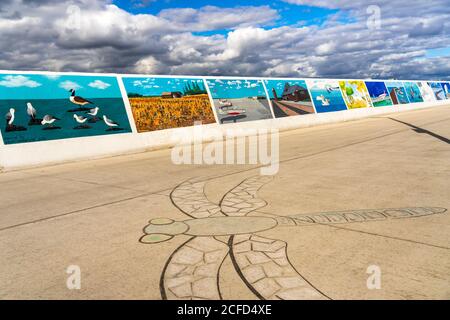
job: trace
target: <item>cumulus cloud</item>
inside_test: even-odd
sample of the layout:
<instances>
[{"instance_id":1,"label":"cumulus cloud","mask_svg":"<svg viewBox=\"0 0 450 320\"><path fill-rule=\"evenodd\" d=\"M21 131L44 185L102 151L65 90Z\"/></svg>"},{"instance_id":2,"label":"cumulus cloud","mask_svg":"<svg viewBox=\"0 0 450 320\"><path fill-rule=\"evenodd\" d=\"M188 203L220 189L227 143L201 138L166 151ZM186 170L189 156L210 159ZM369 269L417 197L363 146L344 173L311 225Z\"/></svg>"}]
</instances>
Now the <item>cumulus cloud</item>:
<instances>
[{"instance_id":1,"label":"cumulus cloud","mask_svg":"<svg viewBox=\"0 0 450 320\"><path fill-rule=\"evenodd\" d=\"M81 88L82 88L82 86L75 82L68 80L64 81L59 84L59 87L64 89L68 91L72 89L77 90Z\"/></svg>"},{"instance_id":2,"label":"cumulus cloud","mask_svg":"<svg viewBox=\"0 0 450 320\"><path fill-rule=\"evenodd\" d=\"M89 87L96 88L94 89L104 90L111 86L111 85L100 80L96 80L88 84Z\"/></svg>"},{"instance_id":3,"label":"cumulus cloud","mask_svg":"<svg viewBox=\"0 0 450 320\"><path fill-rule=\"evenodd\" d=\"M20 75L14 76L16 75L7 75L9 76L4 76L0 82L0 86L8 87L12 88L13 87L26 87L33 88L41 86L41 84L33 80L29 79L29 77L24 76Z\"/></svg>"},{"instance_id":4,"label":"cumulus cloud","mask_svg":"<svg viewBox=\"0 0 450 320\"><path fill-rule=\"evenodd\" d=\"M446 56L430 58L427 54L428 49L450 48L450 8L446 0L413 1L407 0L376 0L369 2L379 7L380 27L369 23L374 17L367 3L351 0L285 0L286 3L315 6L340 10L338 14L331 15L325 22L315 25L306 25L301 21L289 26L282 21L281 13L269 6L255 6L224 8L211 6L195 9L190 8L162 10L159 14L132 14L112 4L111 0L2 0L0 4L0 69L163 74L316 77L367 78L449 79L450 57ZM143 0L135 4L145 4Z\"/></svg>"},{"instance_id":5,"label":"cumulus cloud","mask_svg":"<svg viewBox=\"0 0 450 320\"><path fill-rule=\"evenodd\" d=\"M186 8L166 9L161 11L158 16L165 19L178 26L182 26L191 31L205 31L223 29L234 29L251 26L261 26L270 24L274 21L279 18L278 12L268 6L225 8L221 8L213 6L206 6L200 9Z\"/></svg>"}]
</instances>

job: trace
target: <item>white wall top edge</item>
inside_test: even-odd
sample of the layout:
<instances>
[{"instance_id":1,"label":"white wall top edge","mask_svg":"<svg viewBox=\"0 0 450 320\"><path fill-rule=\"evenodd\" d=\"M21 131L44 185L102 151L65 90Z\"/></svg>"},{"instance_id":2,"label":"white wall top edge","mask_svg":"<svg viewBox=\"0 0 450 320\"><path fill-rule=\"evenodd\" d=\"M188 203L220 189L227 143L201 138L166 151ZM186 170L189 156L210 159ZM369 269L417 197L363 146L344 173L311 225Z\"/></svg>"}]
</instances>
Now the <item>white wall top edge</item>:
<instances>
[{"instance_id":1,"label":"white wall top edge","mask_svg":"<svg viewBox=\"0 0 450 320\"><path fill-rule=\"evenodd\" d=\"M71 72L40 71L27 71L5 70L0 70L0 74L26 74L49 75L86 76L107 76L121 78L129 77L132 78L146 77L163 78L181 78L204 79L226 79L271 80L320 80L343 81L369 81L382 82L389 81L412 82L420 82L424 81L429 82L450 82L445 80L419 80L397 79L358 79L332 78L288 77L265 77L249 76L245 77L241 76L209 76L187 75L172 75L150 74L128 74L106 73Z\"/></svg>"}]
</instances>

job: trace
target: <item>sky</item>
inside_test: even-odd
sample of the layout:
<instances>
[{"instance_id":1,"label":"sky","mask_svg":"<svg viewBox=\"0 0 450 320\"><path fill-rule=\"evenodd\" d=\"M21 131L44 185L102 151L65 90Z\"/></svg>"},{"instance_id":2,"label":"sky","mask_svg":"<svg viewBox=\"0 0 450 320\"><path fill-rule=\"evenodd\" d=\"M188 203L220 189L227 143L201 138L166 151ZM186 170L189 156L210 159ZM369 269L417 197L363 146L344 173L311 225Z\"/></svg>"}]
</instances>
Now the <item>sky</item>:
<instances>
[{"instance_id":1,"label":"sky","mask_svg":"<svg viewBox=\"0 0 450 320\"><path fill-rule=\"evenodd\" d=\"M151 75L259 76L272 77L443 80L450 80L450 7L447 0L374 0L369 2L352 0L291 0L253 1L231 0L222 2L202 0L0 0L0 70L27 70L132 73Z\"/></svg>"},{"instance_id":2,"label":"sky","mask_svg":"<svg viewBox=\"0 0 450 320\"><path fill-rule=\"evenodd\" d=\"M278 97L281 97L283 93L285 86L286 82L287 83L291 86L296 85L298 85L306 89L307 87L306 82L303 80L296 80L292 79L294 80L266 80L265 83L270 99L274 99L273 89L275 89L275 91Z\"/></svg>"},{"instance_id":3,"label":"sky","mask_svg":"<svg viewBox=\"0 0 450 320\"><path fill-rule=\"evenodd\" d=\"M230 79L208 79L207 82L209 88L213 99L222 99L245 98L253 97L260 96L267 97L262 83L263 82L256 80Z\"/></svg>"},{"instance_id":4,"label":"sky","mask_svg":"<svg viewBox=\"0 0 450 320\"><path fill-rule=\"evenodd\" d=\"M192 85L196 82L201 88L205 89L203 79L176 78L133 78L122 78L126 89L128 93L135 93L140 94L146 96L160 96L164 92L179 92L184 93L184 91L186 84Z\"/></svg>"},{"instance_id":5,"label":"sky","mask_svg":"<svg viewBox=\"0 0 450 320\"><path fill-rule=\"evenodd\" d=\"M390 82L386 82L385 85L389 88L391 88L395 87L402 88L404 87L403 82L393 81L388 81Z\"/></svg>"},{"instance_id":6,"label":"sky","mask_svg":"<svg viewBox=\"0 0 450 320\"><path fill-rule=\"evenodd\" d=\"M76 90L76 95L87 99L100 98L115 98L122 97L115 77L88 76L52 76L21 74L0 74L0 95L1 99L16 99L20 97L24 99L69 99L71 93L68 91L72 89Z\"/></svg>"}]
</instances>

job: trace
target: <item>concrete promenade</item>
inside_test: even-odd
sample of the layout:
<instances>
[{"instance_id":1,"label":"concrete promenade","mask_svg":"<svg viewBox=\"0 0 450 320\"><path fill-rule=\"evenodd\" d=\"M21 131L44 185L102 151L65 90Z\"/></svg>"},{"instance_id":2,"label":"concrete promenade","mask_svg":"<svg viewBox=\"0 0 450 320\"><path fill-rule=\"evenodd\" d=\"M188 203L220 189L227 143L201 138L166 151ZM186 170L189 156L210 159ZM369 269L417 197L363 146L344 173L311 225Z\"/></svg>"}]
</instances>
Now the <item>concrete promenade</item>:
<instances>
[{"instance_id":1,"label":"concrete promenade","mask_svg":"<svg viewBox=\"0 0 450 320\"><path fill-rule=\"evenodd\" d=\"M231 257L225 249L230 242L229 235L219 234L211 220L204 220L203 235L191 240L192 248L174 252L193 237L193 233L178 235L167 241L153 244L139 242L150 219L162 218L158 224L196 218L181 212L171 200L170 194L186 180L197 178L204 182L204 194L214 208L230 190L247 179L259 175L259 169L252 165L173 165L170 150L165 150L0 173L0 299L155 299L194 296L212 292L209 298L240 299L276 298L278 293L288 297L347 299L450 299L450 212L444 210L450 208L450 105L280 133L280 171L272 180L261 183L249 179L243 187L251 189L253 183L259 187L258 198L268 203L247 214L252 217L276 217L355 210L397 208L442 208L439 213L397 219L385 212L386 219L353 222L341 213L348 223L314 222L302 225L286 224L258 230L250 230L250 240L262 246L263 257L254 252L236 251ZM181 185L186 191L178 192L178 201L187 213L198 200L200 185ZM69 290L66 285L69 265L78 265L81 271L81 290ZM381 272L381 288L370 290L366 286L368 266L377 266ZM193 241L222 253L224 261L197 257L203 249L194 249ZM188 287L174 268L181 265L186 270L195 265L199 268L186 277L196 277ZM297 279L304 290L288 290L280 276ZM276 247L278 258L267 249L270 244ZM271 258L290 262L276 265ZM219 278L213 289L214 276ZM161 277L166 286L160 287ZM248 227L243 219L242 228Z\"/></svg>"}]
</instances>

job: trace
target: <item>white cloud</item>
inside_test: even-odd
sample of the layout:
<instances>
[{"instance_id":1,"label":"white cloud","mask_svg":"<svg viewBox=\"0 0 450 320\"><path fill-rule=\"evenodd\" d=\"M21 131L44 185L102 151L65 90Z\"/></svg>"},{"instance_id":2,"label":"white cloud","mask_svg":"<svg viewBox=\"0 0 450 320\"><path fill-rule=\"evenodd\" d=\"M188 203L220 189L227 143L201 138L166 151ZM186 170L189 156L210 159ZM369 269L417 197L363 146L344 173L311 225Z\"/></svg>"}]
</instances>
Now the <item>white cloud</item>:
<instances>
[{"instance_id":1,"label":"white cloud","mask_svg":"<svg viewBox=\"0 0 450 320\"><path fill-rule=\"evenodd\" d=\"M205 31L227 29L235 29L250 26L261 26L271 24L279 18L278 12L269 6L250 6L231 8L227 8L212 6L206 6L198 9L188 8L163 9L157 16L163 18L178 26L182 26L188 30L193 31Z\"/></svg>"},{"instance_id":2,"label":"white cloud","mask_svg":"<svg viewBox=\"0 0 450 320\"><path fill-rule=\"evenodd\" d=\"M58 80L60 77L60 75L50 74L44 76L50 80Z\"/></svg>"},{"instance_id":3,"label":"white cloud","mask_svg":"<svg viewBox=\"0 0 450 320\"><path fill-rule=\"evenodd\" d=\"M367 2L351 0L286 0L286 2L339 9L338 14L333 14L323 23L312 24L305 27L302 21L290 26L280 26L287 21L278 18L283 11L280 6L214 7L163 10L159 15L144 14L134 15L113 5L111 0L68 0L64 1L48 0L36 1L9 0L0 2L0 69L163 74L308 77L385 78L450 79L450 57L429 57L426 50L450 47L450 7L447 0L412 1L408 0L375 0L370 2L381 7L382 29L369 30L367 26ZM74 30L73 19L65 13L69 3L76 3L82 10L78 29ZM227 33L217 32L220 28L233 31ZM200 35L194 31L209 31ZM303 9L299 7L299 20Z\"/></svg>"},{"instance_id":4,"label":"white cloud","mask_svg":"<svg viewBox=\"0 0 450 320\"><path fill-rule=\"evenodd\" d=\"M64 89L68 91L72 89L77 90L81 88L82 88L82 86L75 82L68 80L64 81L59 84L59 87Z\"/></svg>"},{"instance_id":5,"label":"white cloud","mask_svg":"<svg viewBox=\"0 0 450 320\"><path fill-rule=\"evenodd\" d=\"M336 47L336 43L333 41L329 42L328 42L320 44L315 50L315 52L319 55L328 55L334 52Z\"/></svg>"},{"instance_id":6,"label":"white cloud","mask_svg":"<svg viewBox=\"0 0 450 320\"><path fill-rule=\"evenodd\" d=\"M111 86L111 85L100 80L96 80L88 84L88 86L101 90L104 90Z\"/></svg>"},{"instance_id":7,"label":"white cloud","mask_svg":"<svg viewBox=\"0 0 450 320\"><path fill-rule=\"evenodd\" d=\"M29 79L30 78L25 76L19 75L16 76L14 75L3 76L3 80L0 81L0 86L9 87L11 88L16 87L26 87L33 88L41 86L41 84L33 80Z\"/></svg>"}]
</instances>

